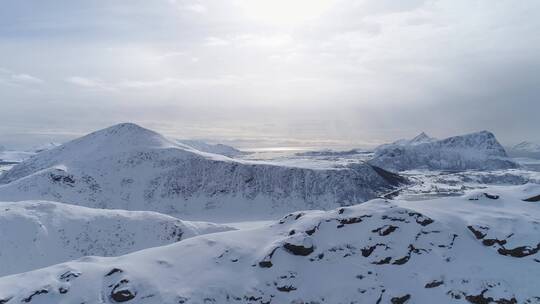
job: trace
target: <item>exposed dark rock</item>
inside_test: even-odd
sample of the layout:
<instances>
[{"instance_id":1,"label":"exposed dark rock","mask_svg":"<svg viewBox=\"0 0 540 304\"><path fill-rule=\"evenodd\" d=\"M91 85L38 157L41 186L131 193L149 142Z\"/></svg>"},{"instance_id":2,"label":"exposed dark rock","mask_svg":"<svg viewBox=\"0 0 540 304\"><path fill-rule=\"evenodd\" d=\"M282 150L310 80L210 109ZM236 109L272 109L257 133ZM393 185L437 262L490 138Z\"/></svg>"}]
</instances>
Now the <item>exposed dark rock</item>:
<instances>
[{"instance_id":1,"label":"exposed dark rock","mask_svg":"<svg viewBox=\"0 0 540 304\"><path fill-rule=\"evenodd\" d=\"M385 264L389 264L391 260L391 257L387 257L383 259L372 263L372 264L381 265Z\"/></svg>"},{"instance_id":2,"label":"exposed dark rock","mask_svg":"<svg viewBox=\"0 0 540 304\"><path fill-rule=\"evenodd\" d=\"M0 299L0 304L5 304L9 302L12 298L13 297L7 297L9 298Z\"/></svg>"},{"instance_id":3,"label":"exposed dark rock","mask_svg":"<svg viewBox=\"0 0 540 304\"><path fill-rule=\"evenodd\" d=\"M468 302L475 304L488 304L492 303L503 304L516 304L517 302L516 298L506 299L503 298L495 300L494 298L490 297L485 297L484 295L488 290L489 289L485 289L478 295L466 295L465 298Z\"/></svg>"},{"instance_id":4,"label":"exposed dark rock","mask_svg":"<svg viewBox=\"0 0 540 304\"><path fill-rule=\"evenodd\" d=\"M80 272L68 271L65 272L59 276L59 279L65 282L68 282L80 276L81 274Z\"/></svg>"},{"instance_id":5,"label":"exposed dark rock","mask_svg":"<svg viewBox=\"0 0 540 304\"><path fill-rule=\"evenodd\" d=\"M129 301L135 298L137 293L131 290L125 286L125 285L130 282L126 279L123 279L113 287L113 288L110 295L112 300L116 302L124 302Z\"/></svg>"},{"instance_id":6,"label":"exposed dark rock","mask_svg":"<svg viewBox=\"0 0 540 304\"><path fill-rule=\"evenodd\" d=\"M536 195L538 196L534 196L523 200L523 201L530 202L540 202L540 195Z\"/></svg>"},{"instance_id":7,"label":"exposed dark rock","mask_svg":"<svg viewBox=\"0 0 540 304\"><path fill-rule=\"evenodd\" d=\"M538 253L540 250L540 244L539 242L535 248L528 246L522 246L510 249L507 249L503 247L498 249L498 253L502 255L516 257L520 258Z\"/></svg>"},{"instance_id":8,"label":"exposed dark rock","mask_svg":"<svg viewBox=\"0 0 540 304\"><path fill-rule=\"evenodd\" d=\"M485 192L481 194L483 195L483 196L489 199L496 200L500 198L500 196L498 195L493 195ZM477 197L472 197L468 199L471 201L477 201L480 199Z\"/></svg>"},{"instance_id":9,"label":"exposed dark rock","mask_svg":"<svg viewBox=\"0 0 540 304\"><path fill-rule=\"evenodd\" d=\"M116 273L121 273L124 271L118 268L114 268L108 272L105 276L108 277L106 276L110 276Z\"/></svg>"},{"instance_id":10,"label":"exposed dark rock","mask_svg":"<svg viewBox=\"0 0 540 304\"><path fill-rule=\"evenodd\" d=\"M275 252L279 247L276 247L266 256L265 257L263 260L258 263L259 267L264 268L269 268L273 266L272 262L271 261L272 257Z\"/></svg>"},{"instance_id":11,"label":"exposed dark rock","mask_svg":"<svg viewBox=\"0 0 540 304\"><path fill-rule=\"evenodd\" d=\"M270 261L260 261L259 263L259 267L264 268L269 268L273 266L272 262Z\"/></svg>"},{"instance_id":12,"label":"exposed dark rock","mask_svg":"<svg viewBox=\"0 0 540 304\"><path fill-rule=\"evenodd\" d=\"M406 294L406 295L399 297L395 297L391 298L391 303L394 304L401 304L405 303L411 298L410 294Z\"/></svg>"},{"instance_id":13,"label":"exposed dark rock","mask_svg":"<svg viewBox=\"0 0 540 304\"><path fill-rule=\"evenodd\" d=\"M496 244L503 246L508 242L506 240L492 239L483 239L482 242L483 245L488 246L492 246Z\"/></svg>"},{"instance_id":14,"label":"exposed dark rock","mask_svg":"<svg viewBox=\"0 0 540 304\"><path fill-rule=\"evenodd\" d=\"M318 228L318 226L316 226L311 229L305 231L306 233L306 234L310 235L310 236L314 234Z\"/></svg>"},{"instance_id":15,"label":"exposed dark rock","mask_svg":"<svg viewBox=\"0 0 540 304\"><path fill-rule=\"evenodd\" d=\"M408 262L410 258L410 252L409 255L403 257L396 260L391 264L395 265L402 265Z\"/></svg>"},{"instance_id":16,"label":"exposed dark rock","mask_svg":"<svg viewBox=\"0 0 540 304\"><path fill-rule=\"evenodd\" d=\"M444 281L440 280L442 281L433 280L435 281L430 282L425 285L425 288L434 288L440 286L444 284Z\"/></svg>"},{"instance_id":17,"label":"exposed dark rock","mask_svg":"<svg viewBox=\"0 0 540 304\"><path fill-rule=\"evenodd\" d=\"M137 293L133 293L129 290L127 289L124 289L120 290L111 292L111 298L116 302L124 302L129 301L135 298L136 294Z\"/></svg>"},{"instance_id":18,"label":"exposed dark rock","mask_svg":"<svg viewBox=\"0 0 540 304\"><path fill-rule=\"evenodd\" d=\"M364 257L369 257L372 253L378 246L382 246L386 247L386 245L381 243L378 243L378 244L368 247L363 248L362 247L361 252Z\"/></svg>"},{"instance_id":19,"label":"exposed dark rock","mask_svg":"<svg viewBox=\"0 0 540 304\"><path fill-rule=\"evenodd\" d=\"M70 290L66 289L68 288L60 287L58 290L60 294L64 294L68 292Z\"/></svg>"},{"instance_id":20,"label":"exposed dark rock","mask_svg":"<svg viewBox=\"0 0 540 304\"><path fill-rule=\"evenodd\" d=\"M377 233L381 236L386 236L398 229L399 227L391 225L386 225L373 230L372 231L373 233Z\"/></svg>"},{"instance_id":21,"label":"exposed dark rock","mask_svg":"<svg viewBox=\"0 0 540 304\"><path fill-rule=\"evenodd\" d=\"M282 286L276 287L278 291L284 292L288 292L296 290L297 288L291 285L287 286Z\"/></svg>"},{"instance_id":22,"label":"exposed dark rock","mask_svg":"<svg viewBox=\"0 0 540 304\"><path fill-rule=\"evenodd\" d=\"M361 216L349 218L339 219L338 220L340 224L336 227L338 228L340 228L344 227L344 225L354 224L362 222L363 218L368 218L372 216L370 215L363 215Z\"/></svg>"},{"instance_id":23,"label":"exposed dark rock","mask_svg":"<svg viewBox=\"0 0 540 304\"><path fill-rule=\"evenodd\" d=\"M47 294L49 291L46 289L41 289L36 291L27 297L23 299L22 298L22 302L26 302L27 303L32 301L33 297L38 296L36 295Z\"/></svg>"},{"instance_id":24,"label":"exposed dark rock","mask_svg":"<svg viewBox=\"0 0 540 304\"><path fill-rule=\"evenodd\" d=\"M416 212L409 212L408 215L415 218L415 221L422 226L426 226L431 224L434 222L433 219L430 218L420 213Z\"/></svg>"},{"instance_id":25,"label":"exposed dark rock","mask_svg":"<svg viewBox=\"0 0 540 304\"><path fill-rule=\"evenodd\" d=\"M285 243L283 246L286 250L294 255L305 256L309 255L310 254L314 251L314 246L309 247L305 247L302 245L297 245L289 243Z\"/></svg>"},{"instance_id":26,"label":"exposed dark rock","mask_svg":"<svg viewBox=\"0 0 540 304\"><path fill-rule=\"evenodd\" d=\"M478 239L483 239L486 235L486 234L474 228L474 227L470 225L466 227L474 234L474 236Z\"/></svg>"},{"instance_id":27,"label":"exposed dark rock","mask_svg":"<svg viewBox=\"0 0 540 304\"><path fill-rule=\"evenodd\" d=\"M489 199L496 200L500 198L500 196L498 195L494 195L487 193L483 193L484 196Z\"/></svg>"}]
</instances>

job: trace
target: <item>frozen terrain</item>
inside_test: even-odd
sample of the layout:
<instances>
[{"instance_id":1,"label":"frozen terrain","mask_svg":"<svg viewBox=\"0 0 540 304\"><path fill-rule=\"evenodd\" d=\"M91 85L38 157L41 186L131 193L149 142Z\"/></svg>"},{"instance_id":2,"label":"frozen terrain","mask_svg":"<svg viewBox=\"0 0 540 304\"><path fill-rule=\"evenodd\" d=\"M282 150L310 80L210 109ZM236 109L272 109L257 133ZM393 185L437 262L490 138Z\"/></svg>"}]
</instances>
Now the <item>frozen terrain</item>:
<instances>
[{"instance_id":1,"label":"frozen terrain","mask_svg":"<svg viewBox=\"0 0 540 304\"><path fill-rule=\"evenodd\" d=\"M46 201L29 201L25 202L0 202L0 276L27 271L89 255L106 256L116 256L142 249L170 244L191 237L202 234L230 230L227 226L201 222L182 221L172 217L153 212L113 210L94 209Z\"/></svg>"},{"instance_id":2,"label":"frozen terrain","mask_svg":"<svg viewBox=\"0 0 540 304\"><path fill-rule=\"evenodd\" d=\"M399 176L364 163L357 163L339 167L330 166L324 167L307 164L292 164L286 165L269 161L235 160L222 155L202 152L169 140L156 133L133 124L120 124L93 133L50 150L44 151L17 165L0 176L0 201L38 200L50 200L97 208L155 211L180 217L184 219L208 219L231 220L273 218L287 212L303 209L328 209L363 202L391 191L407 181Z\"/></svg>"},{"instance_id":3,"label":"frozen terrain","mask_svg":"<svg viewBox=\"0 0 540 304\"><path fill-rule=\"evenodd\" d=\"M540 200L540 186L532 184L512 187L496 187L468 192L465 196L418 202L375 200L359 205L327 211L300 211L292 213L271 224L251 229L199 236L167 246L144 250L115 258L90 257L27 273L0 278L0 302L5 303L217 303L524 303L540 303L537 279L540 275L540 205L533 200Z\"/></svg>"},{"instance_id":4,"label":"frozen terrain","mask_svg":"<svg viewBox=\"0 0 540 304\"><path fill-rule=\"evenodd\" d=\"M419 143L403 143L384 145L376 149L374 156L369 162L374 165L394 172L417 169L440 170L491 170L516 168L520 166L509 158L505 150L492 133L487 131L483 131L465 135L452 137L440 140L431 140Z\"/></svg>"},{"instance_id":5,"label":"frozen terrain","mask_svg":"<svg viewBox=\"0 0 540 304\"><path fill-rule=\"evenodd\" d=\"M222 155L233 158L249 154L248 152L244 152L233 147L228 145L220 144L210 144L203 141L195 140L177 140L177 143L181 144L199 151L204 152Z\"/></svg>"},{"instance_id":6,"label":"frozen terrain","mask_svg":"<svg viewBox=\"0 0 540 304\"><path fill-rule=\"evenodd\" d=\"M531 142L529 141L525 141L511 147L507 148L509 155L516 157L539 159L540 159L540 144Z\"/></svg>"}]
</instances>

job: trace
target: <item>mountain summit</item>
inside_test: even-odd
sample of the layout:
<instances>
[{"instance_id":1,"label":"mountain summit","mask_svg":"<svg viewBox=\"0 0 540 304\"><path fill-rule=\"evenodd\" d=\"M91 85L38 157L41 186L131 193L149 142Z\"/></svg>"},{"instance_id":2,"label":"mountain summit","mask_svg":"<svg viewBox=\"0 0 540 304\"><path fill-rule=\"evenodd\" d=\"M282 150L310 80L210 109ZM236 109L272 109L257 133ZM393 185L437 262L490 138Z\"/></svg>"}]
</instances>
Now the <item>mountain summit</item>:
<instances>
[{"instance_id":1,"label":"mountain summit","mask_svg":"<svg viewBox=\"0 0 540 304\"><path fill-rule=\"evenodd\" d=\"M516 168L518 165L509 159L503 147L497 140L494 134L488 131L481 131L479 132L437 140L432 139L423 133L418 136L409 142L415 141L417 139L424 142L413 144L396 143L383 145L376 149L374 158L369 163L393 171L399 171L415 169L450 170L485 169L487 170L494 169Z\"/></svg>"},{"instance_id":2,"label":"mountain summit","mask_svg":"<svg viewBox=\"0 0 540 304\"><path fill-rule=\"evenodd\" d=\"M201 152L190 147L170 141L158 133L126 122L87 135L50 150L38 154L7 171L0 178L0 200L12 201L36 199L51 200L98 208L155 211L185 218L200 218L202 214L220 219L258 216L267 217L289 211L308 208L327 209L364 202L387 192L404 182L403 178L367 164L359 164L336 168L318 169L303 167L284 166L268 162L234 160L223 155Z\"/></svg>"}]
</instances>

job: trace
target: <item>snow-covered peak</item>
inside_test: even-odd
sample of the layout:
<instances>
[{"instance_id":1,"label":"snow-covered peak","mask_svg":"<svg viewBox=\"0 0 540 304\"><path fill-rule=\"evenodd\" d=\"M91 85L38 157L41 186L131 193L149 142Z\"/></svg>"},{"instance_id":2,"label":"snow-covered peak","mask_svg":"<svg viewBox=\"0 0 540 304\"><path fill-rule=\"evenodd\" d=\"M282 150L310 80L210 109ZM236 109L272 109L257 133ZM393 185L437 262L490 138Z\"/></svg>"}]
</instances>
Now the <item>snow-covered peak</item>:
<instances>
[{"instance_id":1,"label":"snow-covered peak","mask_svg":"<svg viewBox=\"0 0 540 304\"><path fill-rule=\"evenodd\" d=\"M421 133L411 139L400 139L388 144L384 144L376 148L378 149L390 146L405 146L416 145L426 143L433 142L437 140L436 138L431 137L424 132L421 132Z\"/></svg>"},{"instance_id":2,"label":"snow-covered peak","mask_svg":"<svg viewBox=\"0 0 540 304\"><path fill-rule=\"evenodd\" d=\"M524 141L512 147L511 149L517 151L526 152L539 153L540 151L540 144L535 143L528 141Z\"/></svg>"},{"instance_id":3,"label":"snow-covered peak","mask_svg":"<svg viewBox=\"0 0 540 304\"><path fill-rule=\"evenodd\" d=\"M421 133L409 141L409 144L413 145L420 144L424 143L431 142L435 141L436 139L427 135L425 132L421 132Z\"/></svg>"},{"instance_id":4,"label":"snow-covered peak","mask_svg":"<svg viewBox=\"0 0 540 304\"><path fill-rule=\"evenodd\" d=\"M241 151L231 146L223 144L210 144L206 142L198 140L177 140L177 142L181 144L196 150L203 152L210 153L227 156L228 157L235 157L247 154L245 152Z\"/></svg>"},{"instance_id":5,"label":"snow-covered peak","mask_svg":"<svg viewBox=\"0 0 540 304\"><path fill-rule=\"evenodd\" d=\"M441 147L450 148L462 148L479 150L483 150L493 155L504 157L507 156L505 151L503 147L497 140L495 136L492 132L486 131L477 132L459 136L455 136L444 139L437 142Z\"/></svg>"},{"instance_id":6,"label":"snow-covered peak","mask_svg":"<svg viewBox=\"0 0 540 304\"><path fill-rule=\"evenodd\" d=\"M367 164L360 164L337 168L310 168L288 167L269 162L236 160L222 155L202 152L186 145L177 144L155 132L133 124L119 124L76 139L54 149L42 152L15 166L0 176L0 200L10 201L39 199L66 202L91 207L137 210L150 210L191 219L212 214L212 218L243 218L256 215L266 217L297 209L312 208L329 209L337 206L359 203L390 191L404 182L402 178L388 174Z\"/></svg>"},{"instance_id":7,"label":"snow-covered peak","mask_svg":"<svg viewBox=\"0 0 540 304\"><path fill-rule=\"evenodd\" d=\"M66 144L63 146L71 146L78 145L80 149L87 148L106 148L110 150L121 150L139 148L155 148L171 146L175 146L176 145L157 132L142 127L133 123L121 123L89 134Z\"/></svg>"},{"instance_id":8,"label":"snow-covered peak","mask_svg":"<svg viewBox=\"0 0 540 304\"><path fill-rule=\"evenodd\" d=\"M390 144L381 146L376 149L374 157L370 162L375 165L389 170L396 171L415 169L457 170L476 169L495 169L514 168L519 165L509 160L505 150L497 140L494 134L488 131L481 131L473 133L415 144Z\"/></svg>"}]
</instances>

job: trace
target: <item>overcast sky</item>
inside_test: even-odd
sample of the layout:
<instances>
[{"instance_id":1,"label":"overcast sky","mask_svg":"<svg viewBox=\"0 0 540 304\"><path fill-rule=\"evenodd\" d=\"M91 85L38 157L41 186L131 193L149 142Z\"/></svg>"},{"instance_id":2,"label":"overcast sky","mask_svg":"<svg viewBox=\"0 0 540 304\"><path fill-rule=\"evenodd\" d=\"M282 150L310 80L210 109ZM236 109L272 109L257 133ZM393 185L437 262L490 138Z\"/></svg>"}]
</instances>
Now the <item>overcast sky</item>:
<instances>
[{"instance_id":1,"label":"overcast sky","mask_svg":"<svg viewBox=\"0 0 540 304\"><path fill-rule=\"evenodd\" d=\"M503 143L510 144L525 140L540 140L540 1L452 0L445 1L279 0L79 0L5 0L0 5L0 145L12 145L52 139L60 141L119 122L132 121L175 137L235 140L242 145L278 144L295 145L370 145L402 137L410 137L421 131L440 137L487 129L493 131Z\"/></svg>"}]
</instances>

